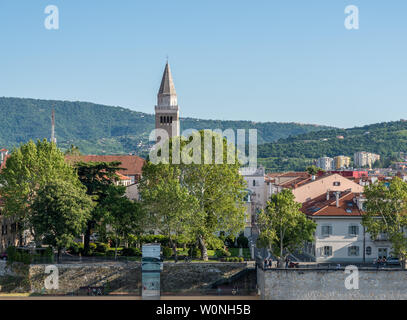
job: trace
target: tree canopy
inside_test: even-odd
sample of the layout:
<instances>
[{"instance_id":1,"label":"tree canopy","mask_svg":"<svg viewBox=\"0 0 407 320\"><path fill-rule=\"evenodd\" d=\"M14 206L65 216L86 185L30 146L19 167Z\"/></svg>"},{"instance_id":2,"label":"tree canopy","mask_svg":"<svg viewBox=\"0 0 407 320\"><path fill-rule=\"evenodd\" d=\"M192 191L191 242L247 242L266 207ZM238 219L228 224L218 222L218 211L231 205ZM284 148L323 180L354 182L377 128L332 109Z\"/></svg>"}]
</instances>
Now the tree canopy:
<instances>
[{"instance_id":1,"label":"tree canopy","mask_svg":"<svg viewBox=\"0 0 407 320\"><path fill-rule=\"evenodd\" d=\"M73 185L79 187L81 184L75 171L70 165L66 163L64 155L57 147L54 143L39 140L35 144L32 140L13 150L6 162L6 166L2 171L0 175L0 193L4 201L4 210L6 215L11 216L16 219L20 227L19 230L21 236L22 230L29 229L33 231L31 227L29 218L31 214L31 208L37 192L43 187L49 183L57 180L64 181Z\"/></svg>"},{"instance_id":2,"label":"tree canopy","mask_svg":"<svg viewBox=\"0 0 407 320\"><path fill-rule=\"evenodd\" d=\"M364 203L365 211L362 222L373 239L377 238L379 234L383 233L387 235L390 242L392 243L394 254L400 257L404 265L407 257L407 183L403 181L400 178L396 177L389 182L381 181L365 187L364 194L366 198L366 202Z\"/></svg>"},{"instance_id":3,"label":"tree canopy","mask_svg":"<svg viewBox=\"0 0 407 320\"><path fill-rule=\"evenodd\" d=\"M258 225L260 229L260 235L258 239L258 246L269 249L273 254L279 258L279 266L281 267L284 260L287 255L297 249L301 248L306 241L312 242L314 240L313 235L317 226L312 220L308 219L304 213L300 211L301 204L296 202L292 191L285 188L282 192L272 195L270 199L267 203L266 209L261 211L258 218Z\"/></svg>"},{"instance_id":4,"label":"tree canopy","mask_svg":"<svg viewBox=\"0 0 407 320\"><path fill-rule=\"evenodd\" d=\"M193 234L201 249L201 258L207 261L207 243L215 241L217 232L224 231L228 233L237 234L244 228L244 216L245 208L243 200L245 193L246 184L239 172L240 163L236 160L232 163L227 162L229 149L226 139L220 139L223 150L221 156L221 163L216 165L214 161L205 163L208 156L215 152L215 147L210 152L203 145L204 130L194 134L186 141L177 141L174 137L170 142L170 157L167 163L154 164L149 160L143 169L143 177L140 184L140 190L143 201L147 206L153 219L158 216L162 219L166 218L171 220L183 217L187 223L185 227L189 234ZM184 151L192 158L197 151L200 162L187 164L183 162L177 164L172 162L172 151L175 144L179 144L181 155ZM166 213L151 205L156 199L161 203L173 201L175 198L182 201L181 207L165 205L170 212ZM199 141L200 151L193 149L190 145L195 138ZM215 134L210 141L213 147L219 137ZM168 180L173 190L169 190L165 185ZM159 200L157 191L164 191Z\"/></svg>"},{"instance_id":5,"label":"tree canopy","mask_svg":"<svg viewBox=\"0 0 407 320\"><path fill-rule=\"evenodd\" d=\"M84 230L91 211L94 205L91 198L86 193L86 188L61 180L55 180L46 184L39 189L32 206L30 220L33 228L37 237L43 238L43 242L57 248L58 250L58 260L62 249L71 245L75 238L79 236Z\"/></svg>"}]
</instances>

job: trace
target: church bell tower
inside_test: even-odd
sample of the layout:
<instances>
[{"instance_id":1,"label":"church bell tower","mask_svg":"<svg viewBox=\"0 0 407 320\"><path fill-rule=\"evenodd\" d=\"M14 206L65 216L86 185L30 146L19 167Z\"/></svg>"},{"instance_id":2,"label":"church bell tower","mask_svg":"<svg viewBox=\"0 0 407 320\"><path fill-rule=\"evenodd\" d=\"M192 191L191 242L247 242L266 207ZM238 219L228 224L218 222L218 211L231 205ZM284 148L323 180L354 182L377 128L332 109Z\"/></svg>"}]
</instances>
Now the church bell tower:
<instances>
[{"instance_id":1,"label":"church bell tower","mask_svg":"<svg viewBox=\"0 0 407 320\"><path fill-rule=\"evenodd\" d=\"M167 61L164 72L157 98L157 104L155 107L155 129L163 129L167 131L169 138L175 137L180 135L179 109L177 101L177 96L169 64Z\"/></svg>"}]
</instances>

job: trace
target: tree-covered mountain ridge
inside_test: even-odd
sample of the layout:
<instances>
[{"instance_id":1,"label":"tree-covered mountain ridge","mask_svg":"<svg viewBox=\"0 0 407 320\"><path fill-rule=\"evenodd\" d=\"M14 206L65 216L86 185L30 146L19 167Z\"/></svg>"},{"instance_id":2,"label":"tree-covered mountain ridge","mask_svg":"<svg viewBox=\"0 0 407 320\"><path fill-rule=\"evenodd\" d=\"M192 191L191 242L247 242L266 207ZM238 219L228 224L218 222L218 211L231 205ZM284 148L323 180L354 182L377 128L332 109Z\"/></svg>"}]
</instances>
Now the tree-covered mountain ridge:
<instances>
[{"instance_id":1,"label":"tree-covered mountain ridge","mask_svg":"<svg viewBox=\"0 0 407 320\"><path fill-rule=\"evenodd\" d=\"M50 138L51 132L51 111L55 109L56 121L55 128L58 145L63 149L67 148L72 144L78 146L83 154L124 154L134 152L139 154L145 152L148 147L148 138L155 125L154 115L136 111L121 107L104 105L86 102L78 102L55 100L45 100L37 99L0 97L0 146L10 149L31 139L37 139ZM187 129L234 129L258 129L258 144L271 142L288 137L311 132L332 129L332 127L311 124L268 122L207 120L185 117L181 117L181 131Z\"/></svg>"},{"instance_id":2,"label":"tree-covered mountain ridge","mask_svg":"<svg viewBox=\"0 0 407 320\"><path fill-rule=\"evenodd\" d=\"M305 166L317 158L325 156L332 157L343 155L353 157L354 153L360 151L364 151L381 154L383 162L381 165L386 166L392 161L396 161L401 158L400 153L407 153L407 121L403 119L399 121L385 122L346 129L335 129L316 132L310 132L281 139L277 141L260 145L258 149L258 153L260 160L270 171L299 170L303 170Z\"/></svg>"}]
</instances>

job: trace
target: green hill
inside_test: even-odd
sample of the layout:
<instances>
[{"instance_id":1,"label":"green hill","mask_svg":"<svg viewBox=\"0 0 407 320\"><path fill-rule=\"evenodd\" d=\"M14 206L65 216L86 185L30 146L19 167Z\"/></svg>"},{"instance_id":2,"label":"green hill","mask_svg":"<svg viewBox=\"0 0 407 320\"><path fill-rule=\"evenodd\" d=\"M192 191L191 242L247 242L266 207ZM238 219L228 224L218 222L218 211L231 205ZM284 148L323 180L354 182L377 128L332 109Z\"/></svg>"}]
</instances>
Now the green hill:
<instances>
[{"instance_id":1,"label":"green hill","mask_svg":"<svg viewBox=\"0 0 407 320\"><path fill-rule=\"evenodd\" d=\"M398 159L400 152L407 152L407 121L402 120L394 122L381 123L347 129L338 129L316 132L311 132L293 137L282 139L272 143L267 143L258 147L258 155L262 164L270 171L298 170L302 170L314 160L320 157L325 156L333 157L339 155L345 155L353 157L354 152L365 151L376 153L382 155L382 161L376 165L383 166L388 166L390 162ZM343 139L336 138L343 135Z\"/></svg>"},{"instance_id":2,"label":"green hill","mask_svg":"<svg viewBox=\"0 0 407 320\"><path fill-rule=\"evenodd\" d=\"M134 152L141 154L148 149L148 135L154 127L154 115L143 113L123 108L96 104L85 102L74 102L0 97L0 147L11 148L31 139L41 139L50 137L50 127L51 109L55 108L56 118L56 135L59 146L63 149L73 144L79 147L83 154L120 154ZM231 121L207 120L188 118L181 118L181 131L188 128L201 129L258 129L258 144L275 141L282 138L310 132L331 129L323 126L293 123L281 123L271 122L259 123L247 121Z\"/></svg>"}]
</instances>

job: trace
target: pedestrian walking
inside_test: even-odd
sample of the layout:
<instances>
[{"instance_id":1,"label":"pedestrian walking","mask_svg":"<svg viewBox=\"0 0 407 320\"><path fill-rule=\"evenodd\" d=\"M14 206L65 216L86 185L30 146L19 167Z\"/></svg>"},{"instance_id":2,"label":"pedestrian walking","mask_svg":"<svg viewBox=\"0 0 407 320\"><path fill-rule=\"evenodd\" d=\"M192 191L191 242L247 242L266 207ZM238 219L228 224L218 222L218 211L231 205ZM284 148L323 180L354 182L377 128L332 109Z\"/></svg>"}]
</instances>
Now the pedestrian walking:
<instances>
[{"instance_id":1,"label":"pedestrian walking","mask_svg":"<svg viewBox=\"0 0 407 320\"><path fill-rule=\"evenodd\" d=\"M290 261L291 260L287 257L286 256L285 263L285 268L288 268Z\"/></svg>"}]
</instances>

